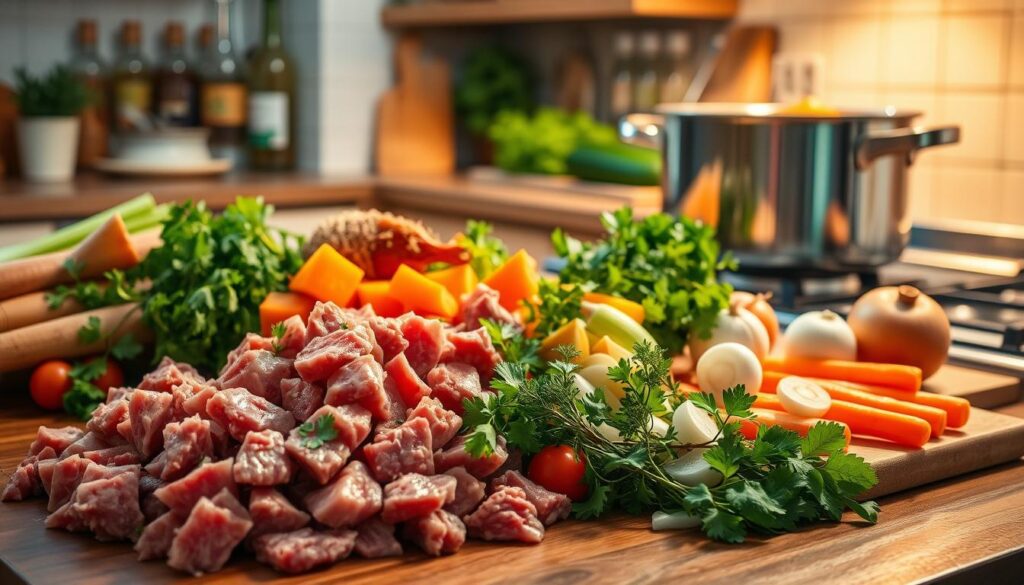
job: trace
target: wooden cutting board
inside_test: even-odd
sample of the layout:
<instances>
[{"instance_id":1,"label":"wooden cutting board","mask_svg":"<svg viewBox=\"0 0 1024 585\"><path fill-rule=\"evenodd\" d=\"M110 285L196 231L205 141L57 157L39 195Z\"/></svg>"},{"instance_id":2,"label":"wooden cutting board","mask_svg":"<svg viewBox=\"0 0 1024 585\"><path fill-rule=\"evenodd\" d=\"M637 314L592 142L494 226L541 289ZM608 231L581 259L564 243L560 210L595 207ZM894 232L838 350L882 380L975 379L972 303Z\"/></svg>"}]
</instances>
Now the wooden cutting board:
<instances>
[{"instance_id":1,"label":"wooden cutting board","mask_svg":"<svg viewBox=\"0 0 1024 585\"><path fill-rule=\"evenodd\" d=\"M923 389L935 393L966 398L974 407L985 408L993 408L1017 402L1021 399L1022 385L1020 378L972 369L947 363L923 384Z\"/></svg>"}]
</instances>

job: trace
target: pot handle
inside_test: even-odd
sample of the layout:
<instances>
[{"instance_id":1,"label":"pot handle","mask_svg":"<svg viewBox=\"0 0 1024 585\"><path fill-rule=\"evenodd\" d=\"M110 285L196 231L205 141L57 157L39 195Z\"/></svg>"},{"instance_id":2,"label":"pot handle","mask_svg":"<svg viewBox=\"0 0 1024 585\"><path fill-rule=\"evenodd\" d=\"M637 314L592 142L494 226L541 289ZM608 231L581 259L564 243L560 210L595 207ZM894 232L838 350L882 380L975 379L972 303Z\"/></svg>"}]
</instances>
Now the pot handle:
<instances>
[{"instance_id":1,"label":"pot handle","mask_svg":"<svg viewBox=\"0 0 1024 585\"><path fill-rule=\"evenodd\" d=\"M861 138L856 149L856 165L859 171L869 167L873 161L882 156L901 153L906 155L907 164L912 163L915 153L919 150L936 146L958 143L960 139L960 126L945 126L932 128L904 128L867 134Z\"/></svg>"},{"instance_id":2,"label":"pot handle","mask_svg":"<svg viewBox=\"0 0 1024 585\"><path fill-rule=\"evenodd\" d=\"M663 142L664 126L664 116L656 114L642 113L631 113L621 117L618 122L618 131L620 139L625 143L660 150Z\"/></svg>"}]
</instances>

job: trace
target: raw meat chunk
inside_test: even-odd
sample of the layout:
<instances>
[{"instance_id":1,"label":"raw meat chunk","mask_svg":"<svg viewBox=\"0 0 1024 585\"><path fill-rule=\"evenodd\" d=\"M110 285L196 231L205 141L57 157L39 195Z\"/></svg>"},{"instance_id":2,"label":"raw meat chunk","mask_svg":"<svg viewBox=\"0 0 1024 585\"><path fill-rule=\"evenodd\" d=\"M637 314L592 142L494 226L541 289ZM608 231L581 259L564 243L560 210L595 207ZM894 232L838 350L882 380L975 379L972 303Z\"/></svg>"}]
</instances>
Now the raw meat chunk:
<instances>
[{"instance_id":1,"label":"raw meat chunk","mask_svg":"<svg viewBox=\"0 0 1024 585\"><path fill-rule=\"evenodd\" d=\"M170 393L174 387L186 381L201 383L206 381L191 365L177 362L165 356L155 370L145 375L139 385L138 389Z\"/></svg>"},{"instance_id":2,"label":"raw meat chunk","mask_svg":"<svg viewBox=\"0 0 1024 585\"><path fill-rule=\"evenodd\" d=\"M208 416L206 408L208 401L218 392L218 388L208 384L199 384L191 381L187 381L173 388L172 393L174 400L175 417L181 419L194 414L204 418Z\"/></svg>"},{"instance_id":3,"label":"raw meat chunk","mask_svg":"<svg viewBox=\"0 0 1024 585\"><path fill-rule=\"evenodd\" d=\"M160 479L147 473L143 473L140 478L139 482L140 492L140 507L147 520L152 521L170 510L169 508L154 495L154 491L166 484Z\"/></svg>"},{"instance_id":4,"label":"raw meat chunk","mask_svg":"<svg viewBox=\"0 0 1024 585\"><path fill-rule=\"evenodd\" d=\"M318 301L311 312L306 321L306 334L304 346L308 344L314 339L342 329L346 329L360 322L364 319L359 312L341 308L332 302L322 302Z\"/></svg>"},{"instance_id":5,"label":"raw meat chunk","mask_svg":"<svg viewBox=\"0 0 1024 585\"><path fill-rule=\"evenodd\" d=\"M95 433L103 437L107 440L119 440L119 436L117 432L117 425L128 418L129 404L128 400L119 400L114 402L101 404L94 410L86 426L87 430Z\"/></svg>"},{"instance_id":6,"label":"raw meat chunk","mask_svg":"<svg viewBox=\"0 0 1024 585\"><path fill-rule=\"evenodd\" d=\"M392 556L400 556L402 552L402 546L394 535L395 529L394 525L388 524L376 516L364 522L357 527L358 535L355 544L355 552L365 558L378 558Z\"/></svg>"},{"instance_id":7,"label":"raw meat chunk","mask_svg":"<svg viewBox=\"0 0 1024 585\"><path fill-rule=\"evenodd\" d=\"M127 387L110 387L107 391L106 403L110 404L122 399L127 400L132 392L134 392L135 388Z\"/></svg>"},{"instance_id":8,"label":"raw meat chunk","mask_svg":"<svg viewBox=\"0 0 1024 585\"><path fill-rule=\"evenodd\" d=\"M500 296L497 291L481 283L471 292L463 297L460 319L468 329L475 329L481 327L481 319L488 319L499 324L507 324L521 327L519 320L499 303Z\"/></svg>"},{"instance_id":9,"label":"raw meat chunk","mask_svg":"<svg viewBox=\"0 0 1024 585\"><path fill-rule=\"evenodd\" d=\"M495 349L488 333L482 327L468 331L462 332L449 330L446 334L447 341L444 353L439 360L443 362L460 362L469 364L477 370L481 380L485 384L489 384L494 369L501 361L501 357Z\"/></svg>"},{"instance_id":10,"label":"raw meat chunk","mask_svg":"<svg viewBox=\"0 0 1024 585\"><path fill-rule=\"evenodd\" d=\"M306 507L315 519L322 524L335 528L354 526L379 512L382 505L382 491L380 486L370 475L365 465L357 461L353 461L346 466L332 483L305 496Z\"/></svg>"},{"instance_id":11,"label":"raw meat chunk","mask_svg":"<svg viewBox=\"0 0 1024 585\"><path fill-rule=\"evenodd\" d=\"M423 398L431 395L431 388L424 383L413 369L404 354L399 354L384 365L384 370L388 378L392 381L404 404L409 405L415 405Z\"/></svg>"},{"instance_id":12,"label":"raw meat chunk","mask_svg":"<svg viewBox=\"0 0 1024 585\"><path fill-rule=\"evenodd\" d=\"M298 354L294 362L294 368L304 380L315 382L326 379L339 369L359 356L372 355L375 348L379 351L371 329L364 325L357 325L349 329L340 329L323 336L312 339Z\"/></svg>"},{"instance_id":13,"label":"raw meat chunk","mask_svg":"<svg viewBox=\"0 0 1024 585\"><path fill-rule=\"evenodd\" d=\"M165 392L138 390L132 393L129 403L129 417L132 433L132 441L136 449L144 458L148 459L160 451L163 446L163 428L174 419L173 398L170 389Z\"/></svg>"},{"instance_id":14,"label":"raw meat chunk","mask_svg":"<svg viewBox=\"0 0 1024 585\"><path fill-rule=\"evenodd\" d=\"M310 520L309 514L297 508L282 494L274 488L264 487L254 487L250 495L249 506L249 514L254 524L249 537L255 537L263 534L285 532L290 532L306 526Z\"/></svg>"},{"instance_id":15,"label":"raw meat chunk","mask_svg":"<svg viewBox=\"0 0 1024 585\"><path fill-rule=\"evenodd\" d=\"M415 418L407 421L398 427L380 432L374 439L373 443L367 445L362 449L367 462L377 480L383 483L389 483L405 473L418 473L431 476L434 472L434 459L432 455L432 441L429 422L422 418Z\"/></svg>"},{"instance_id":16,"label":"raw meat chunk","mask_svg":"<svg viewBox=\"0 0 1024 585\"><path fill-rule=\"evenodd\" d=\"M81 483L75 491L70 503L71 512L80 524L95 534L96 538L101 541L124 540L133 538L143 526L144 518L139 506L138 474L133 473L119 473L113 476Z\"/></svg>"},{"instance_id":17,"label":"raw meat chunk","mask_svg":"<svg viewBox=\"0 0 1024 585\"><path fill-rule=\"evenodd\" d=\"M532 481L516 471L508 471L490 481L491 489L496 490L502 486L516 487L523 490L526 497L535 508L537 517L545 526L549 526L557 521L568 517L572 508L572 502L566 495L550 491Z\"/></svg>"},{"instance_id":18,"label":"raw meat chunk","mask_svg":"<svg viewBox=\"0 0 1024 585\"><path fill-rule=\"evenodd\" d=\"M81 456L94 462L104 465L127 465L141 462L142 458L132 445L125 444L81 453Z\"/></svg>"},{"instance_id":19,"label":"raw meat chunk","mask_svg":"<svg viewBox=\"0 0 1024 585\"><path fill-rule=\"evenodd\" d=\"M248 432L270 429L285 433L292 429L295 425L294 417L287 411L263 398L252 394L243 388L222 389L207 402L207 412L211 418L222 425L236 441L242 441Z\"/></svg>"},{"instance_id":20,"label":"raw meat chunk","mask_svg":"<svg viewBox=\"0 0 1024 585\"><path fill-rule=\"evenodd\" d=\"M208 497L201 497L192 509L183 525L178 529L168 553L168 566L199 576L204 573L217 571L227 562L233 550L245 537L252 526L252 522L240 517L229 509L216 505Z\"/></svg>"},{"instance_id":21,"label":"raw meat chunk","mask_svg":"<svg viewBox=\"0 0 1024 585\"><path fill-rule=\"evenodd\" d=\"M444 447L458 432L462 425L462 420L459 415L447 409L435 398L425 397L420 400L418 404L407 413L407 419L423 418L430 424L432 443L432 448L439 449Z\"/></svg>"},{"instance_id":22,"label":"raw meat chunk","mask_svg":"<svg viewBox=\"0 0 1024 585\"><path fill-rule=\"evenodd\" d=\"M357 405L346 405L341 407L323 406L312 415L305 425L296 428L291 431L285 445L288 454L321 484L325 484L342 468L354 449L364 440L369 433L371 418L367 410ZM333 427L336 437L321 444L315 433L316 425L324 416L333 419Z\"/></svg>"},{"instance_id":23,"label":"raw meat chunk","mask_svg":"<svg viewBox=\"0 0 1024 585\"><path fill-rule=\"evenodd\" d=\"M55 469L60 460L51 458L51 459L40 460L36 462L35 469L39 479L40 485L48 498L49 496L51 483Z\"/></svg>"},{"instance_id":24,"label":"raw meat chunk","mask_svg":"<svg viewBox=\"0 0 1024 585\"><path fill-rule=\"evenodd\" d=\"M176 532L184 523L184 519L168 511L148 524L143 530L138 540L135 544L134 549L138 554L138 561L165 558L170 548Z\"/></svg>"},{"instance_id":25,"label":"raw meat chunk","mask_svg":"<svg viewBox=\"0 0 1024 585\"><path fill-rule=\"evenodd\" d=\"M294 376L292 365L293 360L278 356L272 350L262 349L253 349L243 353L227 366L215 383L219 388L244 388L254 395L259 396L275 404L281 404L281 380Z\"/></svg>"},{"instance_id":26,"label":"raw meat chunk","mask_svg":"<svg viewBox=\"0 0 1024 585\"><path fill-rule=\"evenodd\" d=\"M242 505L234 494L225 487L217 493L211 500L215 505L229 510L237 517L247 520L251 520L251 517L247 509Z\"/></svg>"},{"instance_id":27,"label":"raw meat chunk","mask_svg":"<svg viewBox=\"0 0 1024 585\"><path fill-rule=\"evenodd\" d=\"M231 368L235 361L239 359L242 355L251 350L261 350L274 351L274 338L270 337L265 337L256 333L248 332L236 348L229 352L226 358L225 363L218 374L218 377L223 376L224 372Z\"/></svg>"},{"instance_id":28,"label":"raw meat chunk","mask_svg":"<svg viewBox=\"0 0 1024 585\"><path fill-rule=\"evenodd\" d=\"M36 439L31 443L29 450L29 455L36 455L46 447L52 448L57 454L61 454L66 448L80 439L85 435L85 431L75 427L70 426L58 428L40 426L37 431Z\"/></svg>"},{"instance_id":29,"label":"raw meat chunk","mask_svg":"<svg viewBox=\"0 0 1024 585\"><path fill-rule=\"evenodd\" d=\"M276 340L277 350L276 352L278 356L289 359L294 360L298 353L305 346L306 326L301 317L296 314L281 322L284 330L283 334Z\"/></svg>"},{"instance_id":30,"label":"raw meat chunk","mask_svg":"<svg viewBox=\"0 0 1024 585\"><path fill-rule=\"evenodd\" d=\"M233 475L236 483L260 486L268 486L287 483L290 479L294 470L292 462L286 453L284 436L277 431L267 430L256 432L248 432L240 449L234 458Z\"/></svg>"},{"instance_id":31,"label":"raw meat chunk","mask_svg":"<svg viewBox=\"0 0 1024 585\"><path fill-rule=\"evenodd\" d=\"M324 532L316 532L309 528L304 528L293 532L269 534L261 536L254 540L253 546L259 561L270 565L277 570L286 573L303 573L318 567L329 565L347 557L350 553L356 540L356 532L351 530L343 530Z\"/></svg>"},{"instance_id":32,"label":"raw meat chunk","mask_svg":"<svg viewBox=\"0 0 1024 585\"><path fill-rule=\"evenodd\" d=\"M403 533L406 538L416 544L427 554L433 556L439 556L443 554L452 554L458 551L465 542L466 528L462 521L455 515L445 510L437 510L427 515L414 518L404 524Z\"/></svg>"},{"instance_id":33,"label":"raw meat chunk","mask_svg":"<svg viewBox=\"0 0 1024 585\"><path fill-rule=\"evenodd\" d=\"M366 324L373 330L376 341L382 349L382 362L386 363L406 350L409 344L403 336L401 328L396 320L375 316L366 319Z\"/></svg>"},{"instance_id":34,"label":"raw meat chunk","mask_svg":"<svg viewBox=\"0 0 1024 585\"><path fill-rule=\"evenodd\" d=\"M443 472L454 467L463 466L469 473L478 478L485 478L492 474L502 466L508 456L504 437L498 436L497 441L497 447L491 455L478 458L473 456L465 450L466 436L459 436L451 442L446 449L435 452L434 457L435 469L439 472Z\"/></svg>"},{"instance_id":35,"label":"raw meat chunk","mask_svg":"<svg viewBox=\"0 0 1024 585\"><path fill-rule=\"evenodd\" d=\"M471 535L487 540L519 541L526 543L538 543L543 539L545 532L544 526L536 516L536 509L526 497L524 490L516 487L501 486L486 499L475 512L465 518L465 523Z\"/></svg>"},{"instance_id":36,"label":"raw meat chunk","mask_svg":"<svg viewBox=\"0 0 1024 585\"><path fill-rule=\"evenodd\" d=\"M154 491L154 496L174 512L182 515L186 514L200 498L213 496L225 488L233 493L237 493L237 488L233 478L232 471L233 459L226 459L215 463L207 463L200 466L179 480L163 485Z\"/></svg>"},{"instance_id":37,"label":"raw meat chunk","mask_svg":"<svg viewBox=\"0 0 1024 585\"><path fill-rule=\"evenodd\" d=\"M163 464L159 474L160 478L165 481L173 481L183 476L197 466L204 458L213 456L213 441L210 429L210 421L203 420L197 414L178 422L171 422L163 429L165 450L162 454Z\"/></svg>"},{"instance_id":38,"label":"raw meat chunk","mask_svg":"<svg viewBox=\"0 0 1024 585\"><path fill-rule=\"evenodd\" d=\"M304 381L300 378L289 378L281 381L282 407L292 413L296 421L306 421L324 402L326 391L322 386Z\"/></svg>"},{"instance_id":39,"label":"raw meat chunk","mask_svg":"<svg viewBox=\"0 0 1024 585\"><path fill-rule=\"evenodd\" d=\"M20 501L38 495L43 491L36 464L35 456L29 456L32 461L28 462L23 461L11 474L5 487L0 497L0 501Z\"/></svg>"},{"instance_id":40,"label":"raw meat chunk","mask_svg":"<svg viewBox=\"0 0 1024 585\"><path fill-rule=\"evenodd\" d=\"M432 396L437 399L448 409L460 415L464 409L464 400L475 398L483 393L479 374L475 368L467 364L456 362L440 364L431 370L426 378L432 390Z\"/></svg>"},{"instance_id":41,"label":"raw meat chunk","mask_svg":"<svg viewBox=\"0 0 1024 585\"><path fill-rule=\"evenodd\" d=\"M326 383L326 391L325 404L335 406L353 403L358 403L372 412L376 417L381 418L385 417L391 404L383 388L384 376L382 367L370 355L364 355L356 358L334 372L328 379Z\"/></svg>"},{"instance_id":42,"label":"raw meat chunk","mask_svg":"<svg viewBox=\"0 0 1024 585\"><path fill-rule=\"evenodd\" d=\"M108 479L121 474L130 474L135 475L137 479L141 476L141 466L136 464L112 466L98 464L96 465L88 466L83 474L81 483L85 483L99 479Z\"/></svg>"},{"instance_id":43,"label":"raw meat chunk","mask_svg":"<svg viewBox=\"0 0 1024 585\"><path fill-rule=\"evenodd\" d=\"M465 468L460 466L449 469L444 473L455 478L457 482L455 498L443 508L461 518L472 512L485 497L485 484L467 472Z\"/></svg>"},{"instance_id":44,"label":"raw meat chunk","mask_svg":"<svg viewBox=\"0 0 1024 585\"><path fill-rule=\"evenodd\" d=\"M444 343L444 325L436 319L426 319L410 312L399 319L403 336L408 343L408 347L404 353L413 370L422 378L437 364L441 356Z\"/></svg>"},{"instance_id":45,"label":"raw meat chunk","mask_svg":"<svg viewBox=\"0 0 1024 585\"><path fill-rule=\"evenodd\" d=\"M47 510L53 512L70 500L73 493L80 483L87 468L95 463L80 456L75 455L59 461L54 468L51 481L49 483L49 499Z\"/></svg>"},{"instance_id":46,"label":"raw meat chunk","mask_svg":"<svg viewBox=\"0 0 1024 585\"><path fill-rule=\"evenodd\" d=\"M384 489L384 498L381 518L386 522L394 524L430 514L455 500L457 480L449 475L440 475L426 476L415 473L409 473L386 485Z\"/></svg>"},{"instance_id":47,"label":"raw meat chunk","mask_svg":"<svg viewBox=\"0 0 1024 585\"><path fill-rule=\"evenodd\" d=\"M60 459L65 459L74 455L79 455L85 452L98 450L106 448L113 444L124 443L124 441L117 441L113 443L109 443L98 434L93 432L87 432L62 451L59 456Z\"/></svg>"}]
</instances>

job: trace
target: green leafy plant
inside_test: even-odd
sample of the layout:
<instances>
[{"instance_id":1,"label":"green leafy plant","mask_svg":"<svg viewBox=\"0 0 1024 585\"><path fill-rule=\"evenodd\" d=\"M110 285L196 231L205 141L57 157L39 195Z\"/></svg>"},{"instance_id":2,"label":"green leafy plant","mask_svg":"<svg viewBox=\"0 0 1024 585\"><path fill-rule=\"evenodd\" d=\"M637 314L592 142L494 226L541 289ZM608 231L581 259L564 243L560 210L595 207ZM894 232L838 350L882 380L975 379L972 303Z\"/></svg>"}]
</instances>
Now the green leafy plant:
<instances>
[{"instance_id":1,"label":"green leafy plant","mask_svg":"<svg viewBox=\"0 0 1024 585\"><path fill-rule=\"evenodd\" d=\"M91 97L87 88L66 65L56 65L44 75L34 76L23 67L15 68L16 95L20 114L24 117L57 117L76 116L90 101Z\"/></svg>"},{"instance_id":2,"label":"green leafy plant","mask_svg":"<svg viewBox=\"0 0 1024 585\"><path fill-rule=\"evenodd\" d=\"M299 426L298 432L302 440L302 447L309 449L318 449L326 443L331 441L337 438L338 434L334 424L334 415L326 414L320 416L314 421L307 421Z\"/></svg>"},{"instance_id":3,"label":"green leafy plant","mask_svg":"<svg viewBox=\"0 0 1024 585\"><path fill-rule=\"evenodd\" d=\"M498 113L488 131L488 135L495 144L495 164L506 171L514 172L552 174L564 174L568 171L567 158L582 144L610 144L617 140L616 131L611 127L597 122L584 112L570 113L554 108L540 108L532 115L519 111L503 111Z\"/></svg>"},{"instance_id":4,"label":"green leafy plant","mask_svg":"<svg viewBox=\"0 0 1024 585\"><path fill-rule=\"evenodd\" d=\"M614 212L602 214L601 221L606 231L604 239L591 243L584 243L570 237L558 228L551 236L555 252L567 261L559 276L561 282L587 286L598 292L617 295L642 304L645 310L644 325L661 347L672 353L679 353L690 334L709 336L720 311L727 307L732 290L730 285L718 282L717 271L736 267L731 255L725 254L720 260L720 250L713 228L686 218L660 213L635 220L631 208L624 207Z\"/></svg>"},{"instance_id":5,"label":"green leafy plant","mask_svg":"<svg viewBox=\"0 0 1024 585\"><path fill-rule=\"evenodd\" d=\"M504 242L500 239L491 235L494 227L488 222L469 219L464 232L458 240L459 245L468 251L470 255L470 264L480 279L485 279L499 267L508 257L508 252Z\"/></svg>"},{"instance_id":6,"label":"green leafy plant","mask_svg":"<svg viewBox=\"0 0 1024 585\"><path fill-rule=\"evenodd\" d=\"M500 111L528 111L532 109L535 86L533 75L524 60L500 47L489 46L479 49L470 54L463 66L461 77L455 89L454 100L457 111L467 128L474 134L484 134Z\"/></svg>"}]
</instances>

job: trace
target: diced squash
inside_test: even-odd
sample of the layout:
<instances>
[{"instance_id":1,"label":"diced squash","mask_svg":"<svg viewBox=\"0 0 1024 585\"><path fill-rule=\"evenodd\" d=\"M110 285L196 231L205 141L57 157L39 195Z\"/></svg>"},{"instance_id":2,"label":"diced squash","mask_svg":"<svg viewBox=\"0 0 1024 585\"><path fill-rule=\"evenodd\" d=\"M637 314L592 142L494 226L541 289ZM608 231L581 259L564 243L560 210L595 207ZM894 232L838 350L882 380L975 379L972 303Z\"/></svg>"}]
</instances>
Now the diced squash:
<instances>
[{"instance_id":1,"label":"diced squash","mask_svg":"<svg viewBox=\"0 0 1024 585\"><path fill-rule=\"evenodd\" d=\"M539 352L541 357L549 361L562 359L556 348L563 345L571 345L576 347L580 354L574 361L578 363L589 357L590 353L590 346L585 323L582 319L577 318L567 323L546 337L543 341Z\"/></svg>"},{"instance_id":2,"label":"diced squash","mask_svg":"<svg viewBox=\"0 0 1024 585\"><path fill-rule=\"evenodd\" d=\"M530 298L538 292L538 274L536 261L524 250L520 249L486 279L484 283L499 292L500 298L500 304L509 311L515 311L522 300Z\"/></svg>"},{"instance_id":3,"label":"diced squash","mask_svg":"<svg viewBox=\"0 0 1024 585\"><path fill-rule=\"evenodd\" d=\"M434 315L449 320L458 312L459 306L453 295L443 286L406 265L402 265L394 274L389 285L389 295L398 300L406 311L410 310L422 315Z\"/></svg>"},{"instance_id":4,"label":"diced squash","mask_svg":"<svg viewBox=\"0 0 1024 585\"><path fill-rule=\"evenodd\" d=\"M126 269L134 266L139 263L140 258L132 242L127 228L120 214L114 214L98 229L81 242L70 256L80 265L80 272L79 277L84 278L96 277L111 269Z\"/></svg>"},{"instance_id":5,"label":"diced squash","mask_svg":"<svg viewBox=\"0 0 1024 585\"><path fill-rule=\"evenodd\" d=\"M364 281L358 285L357 291L358 305L361 307L368 304L372 306L376 314L385 317L396 317L404 313L402 304L399 300L391 296L389 291L390 287L390 281Z\"/></svg>"},{"instance_id":6,"label":"diced squash","mask_svg":"<svg viewBox=\"0 0 1024 585\"><path fill-rule=\"evenodd\" d=\"M323 244L309 257L297 273L293 277L289 285L290 290L306 294L323 302L332 301L340 307L346 307L351 302L364 275L364 271L350 261L328 244Z\"/></svg>"},{"instance_id":7,"label":"diced squash","mask_svg":"<svg viewBox=\"0 0 1024 585\"><path fill-rule=\"evenodd\" d=\"M427 278L440 284L446 288L457 300L474 290L477 285L479 280L475 272L469 264L463 264L424 274Z\"/></svg>"},{"instance_id":8,"label":"diced squash","mask_svg":"<svg viewBox=\"0 0 1024 585\"><path fill-rule=\"evenodd\" d=\"M597 342L591 345L590 349L592 354L606 354L612 357L617 362L621 359L629 359L633 354L628 350L624 348L606 335L600 338Z\"/></svg>"},{"instance_id":9,"label":"diced squash","mask_svg":"<svg viewBox=\"0 0 1024 585\"><path fill-rule=\"evenodd\" d=\"M267 336L271 335L271 329L274 324L281 322L297 314L305 321L314 307L317 300L301 293L279 292L270 292L259 306L259 311L262 335Z\"/></svg>"},{"instance_id":10,"label":"diced squash","mask_svg":"<svg viewBox=\"0 0 1024 585\"><path fill-rule=\"evenodd\" d=\"M593 292L588 292L584 294L584 300L596 303L609 305L623 312L639 324L643 324L645 317L645 311L642 305L633 301L616 296Z\"/></svg>"}]
</instances>

